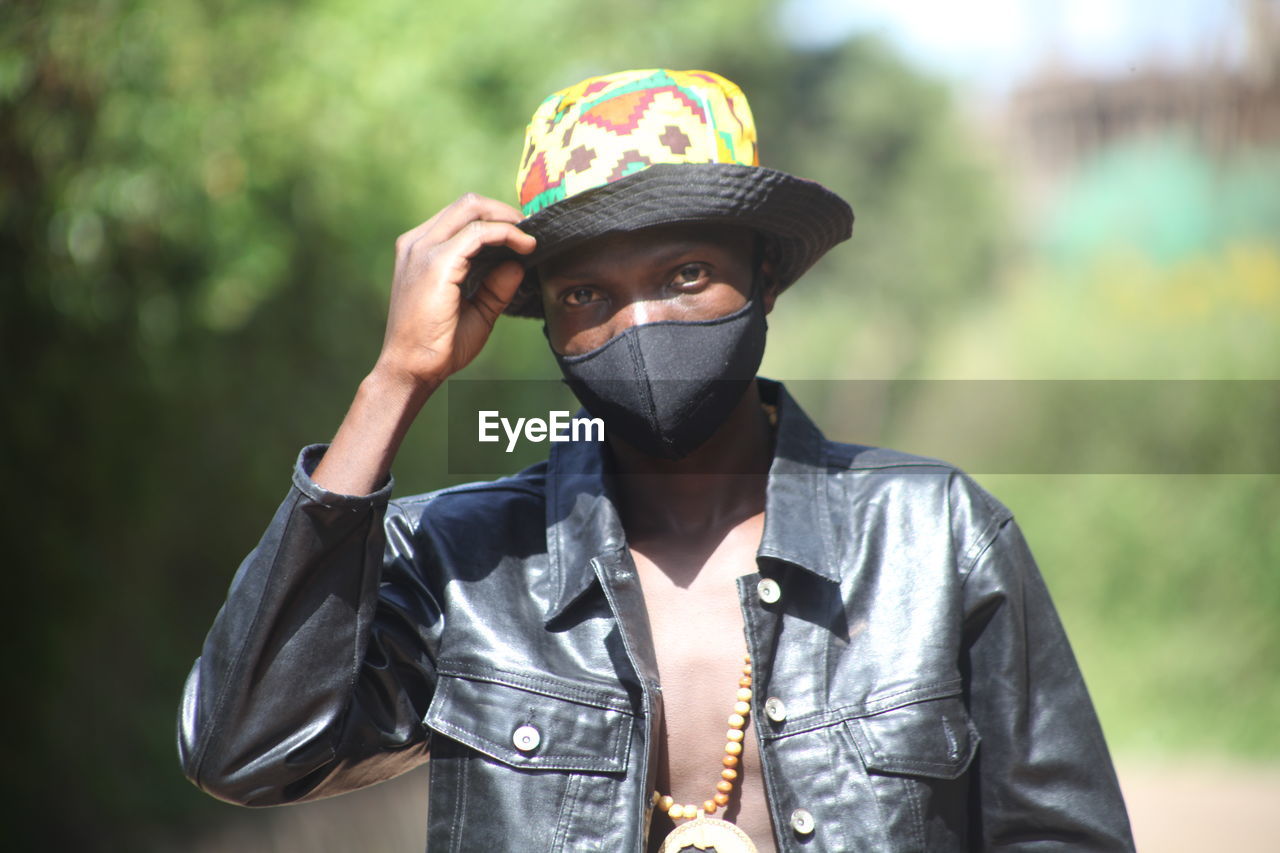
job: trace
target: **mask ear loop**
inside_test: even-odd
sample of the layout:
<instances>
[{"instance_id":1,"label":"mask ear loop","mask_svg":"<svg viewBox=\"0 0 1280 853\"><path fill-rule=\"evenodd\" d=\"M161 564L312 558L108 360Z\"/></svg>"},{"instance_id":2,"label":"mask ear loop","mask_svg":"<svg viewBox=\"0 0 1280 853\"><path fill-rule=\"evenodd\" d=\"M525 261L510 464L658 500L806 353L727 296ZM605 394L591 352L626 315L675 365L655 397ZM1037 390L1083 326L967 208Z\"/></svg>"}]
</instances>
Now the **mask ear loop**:
<instances>
[{"instance_id":1,"label":"mask ear loop","mask_svg":"<svg viewBox=\"0 0 1280 853\"><path fill-rule=\"evenodd\" d=\"M770 258L768 239L764 234L756 231L753 245L751 290L749 296L749 300L760 306L763 312L764 296L771 283L770 278L765 271L765 264ZM767 318L762 318L767 330Z\"/></svg>"},{"instance_id":2,"label":"mask ear loop","mask_svg":"<svg viewBox=\"0 0 1280 853\"><path fill-rule=\"evenodd\" d=\"M752 299L758 298L762 299L769 287L775 284L772 276L766 273L766 264L771 263L776 264L776 248L769 236L762 232L755 232L752 260Z\"/></svg>"}]
</instances>

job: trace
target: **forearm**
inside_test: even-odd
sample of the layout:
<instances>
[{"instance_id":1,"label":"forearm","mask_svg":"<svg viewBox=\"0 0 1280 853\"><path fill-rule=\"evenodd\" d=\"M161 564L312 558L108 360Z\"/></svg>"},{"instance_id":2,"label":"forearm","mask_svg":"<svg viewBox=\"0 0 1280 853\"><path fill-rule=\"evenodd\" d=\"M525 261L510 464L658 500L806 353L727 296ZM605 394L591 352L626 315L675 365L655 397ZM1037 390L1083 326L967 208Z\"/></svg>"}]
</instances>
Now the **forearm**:
<instances>
[{"instance_id":1,"label":"forearm","mask_svg":"<svg viewBox=\"0 0 1280 853\"><path fill-rule=\"evenodd\" d=\"M376 367L359 385L354 399L328 450L313 474L314 483L331 492L346 495L367 495L382 487L387 481L396 454L414 419L440 383L423 383L395 376L391 371Z\"/></svg>"}]
</instances>

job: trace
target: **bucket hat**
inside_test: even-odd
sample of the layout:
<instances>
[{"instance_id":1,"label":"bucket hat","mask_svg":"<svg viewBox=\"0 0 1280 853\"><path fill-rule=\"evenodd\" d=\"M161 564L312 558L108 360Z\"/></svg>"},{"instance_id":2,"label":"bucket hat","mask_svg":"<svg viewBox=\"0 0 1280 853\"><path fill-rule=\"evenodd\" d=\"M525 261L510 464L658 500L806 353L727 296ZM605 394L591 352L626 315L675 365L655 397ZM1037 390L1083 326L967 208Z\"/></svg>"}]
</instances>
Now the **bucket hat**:
<instances>
[{"instance_id":1,"label":"bucket hat","mask_svg":"<svg viewBox=\"0 0 1280 853\"><path fill-rule=\"evenodd\" d=\"M524 220L518 226L538 240L534 253L522 257L505 247L486 247L474 258L471 288L501 260L517 259L529 269L572 247L607 234L678 223L732 224L749 228L763 235L779 286L788 287L832 247L850 236L854 215L847 202L820 184L759 165L756 130L747 100L737 85L712 71L644 69L593 77L548 96L539 106L528 126L515 188ZM528 273L505 314L538 318L543 312L535 273Z\"/></svg>"}]
</instances>

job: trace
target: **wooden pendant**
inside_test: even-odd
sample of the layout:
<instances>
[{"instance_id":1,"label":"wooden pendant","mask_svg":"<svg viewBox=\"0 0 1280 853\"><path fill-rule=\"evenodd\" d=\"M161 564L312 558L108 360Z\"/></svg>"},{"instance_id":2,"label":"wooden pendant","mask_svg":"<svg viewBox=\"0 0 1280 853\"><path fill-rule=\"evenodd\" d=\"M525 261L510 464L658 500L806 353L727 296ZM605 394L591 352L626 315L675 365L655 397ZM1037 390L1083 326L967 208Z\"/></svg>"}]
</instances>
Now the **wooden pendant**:
<instances>
[{"instance_id":1,"label":"wooden pendant","mask_svg":"<svg viewBox=\"0 0 1280 853\"><path fill-rule=\"evenodd\" d=\"M722 819L700 816L679 826L665 837L659 853L678 853L689 850L701 851L713 849L718 853L759 853L748 835L735 825Z\"/></svg>"}]
</instances>

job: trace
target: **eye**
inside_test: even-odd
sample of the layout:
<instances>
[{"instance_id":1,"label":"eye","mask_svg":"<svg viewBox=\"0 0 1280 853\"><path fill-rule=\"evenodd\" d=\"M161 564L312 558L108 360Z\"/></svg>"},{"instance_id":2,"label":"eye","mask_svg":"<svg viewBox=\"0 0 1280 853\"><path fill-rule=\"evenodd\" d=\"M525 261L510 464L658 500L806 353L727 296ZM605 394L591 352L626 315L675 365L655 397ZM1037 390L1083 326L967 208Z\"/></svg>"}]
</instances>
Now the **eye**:
<instances>
[{"instance_id":1,"label":"eye","mask_svg":"<svg viewBox=\"0 0 1280 853\"><path fill-rule=\"evenodd\" d=\"M598 300L599 297L594 289L589 287L571 287L562 292L559 298L565 304L572 307L582 306Z\"/></svg>"},{"instance_id":2,"label":"eye","mask_svg":"<svg viewBox=\"0 0 1280 853\"><path fill-rule=\"evenodd\" d=\"M706 265L701 263L691 263L681 266L674 276L673 284L682 287L686 287L690 285L697 285L706 283L710 277L710 271Z\"/></svg>"}]
</instances>

